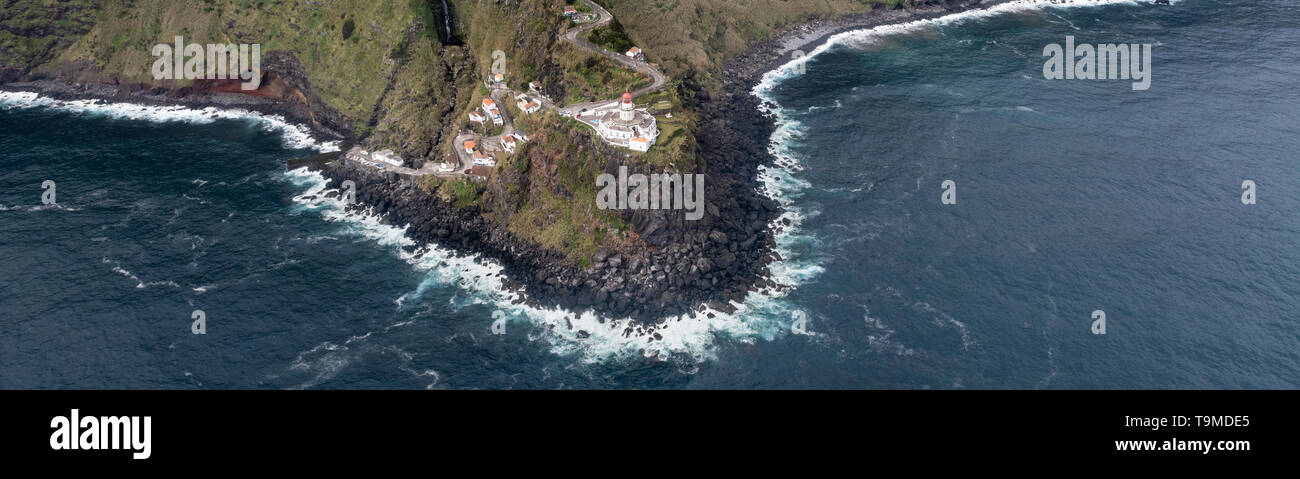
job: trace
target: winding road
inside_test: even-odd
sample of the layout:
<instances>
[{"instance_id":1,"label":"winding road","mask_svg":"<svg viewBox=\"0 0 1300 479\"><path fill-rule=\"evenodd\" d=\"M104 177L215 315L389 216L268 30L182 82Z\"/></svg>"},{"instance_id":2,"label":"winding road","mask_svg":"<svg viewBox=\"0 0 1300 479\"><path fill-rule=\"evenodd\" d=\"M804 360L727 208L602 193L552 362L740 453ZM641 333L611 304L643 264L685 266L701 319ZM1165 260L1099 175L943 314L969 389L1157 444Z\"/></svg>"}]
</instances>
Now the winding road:
<instances>
[{"instance_id":1,"label":"winding road","mask_svg":"<svg viewBox=\"0 0 1300 479\"><path fill-rule=\"evenodd\" d=\"M631 92L634 98L663 88L667 82L666 76L656 68L646 62L633 59L620 52L611 52L601 48L581 38L581 34L609 23L613 18L612 14L602 7L589 0L580 0L599 15L597 20L565 32L561 38L574 44L581 48L601 55L623 65L650 76L653 80L651 85L637 89ZM574 115L583 110L617 101L617 99L580 103L566 106L560 109Z\"/></svg>"}]
</instances>

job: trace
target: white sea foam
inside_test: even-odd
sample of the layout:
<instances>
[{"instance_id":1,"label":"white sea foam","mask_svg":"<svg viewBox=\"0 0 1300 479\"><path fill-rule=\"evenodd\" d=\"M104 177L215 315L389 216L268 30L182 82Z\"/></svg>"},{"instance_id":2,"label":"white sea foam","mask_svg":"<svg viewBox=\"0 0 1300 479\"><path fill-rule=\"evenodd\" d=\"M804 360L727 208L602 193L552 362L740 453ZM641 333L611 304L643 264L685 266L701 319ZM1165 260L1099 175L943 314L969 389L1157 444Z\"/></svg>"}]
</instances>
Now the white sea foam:
<instances>
[{"instance_id":1,"label":"white sea foam","mask_svg":"<svg viewBox=\"0 0 1300 479\"><path fill-rule=\"evenodd\" d=\"M980 19L1010 13L1036 11L1048 8L1061 8L1094 7L1121 4L1137 5L1151 3L1151 0L1017 0L983 9L969 10L931 19L925 19L849 31L833 35L806 55L796 58L765 74L755 91L768 91L781 81L797 75L798 66L805 65L814 57L838 45L869 45L881 37L913 32L926 28L949 25L975 19Z\"/></svg>"},{"instance_id":2,"label":"white sea foam","mask_svg":"<svg viewBox=\"0 0 1300 479\"><path fill-rule=\"evenodd\" d=\"M113 272L128 278L137 283L135 289L144 289L153 286L167 286L180 289L180 285L174 281L167 280L165 281L156 281L146 282L142 280L137 276L131 272L123 268L118 261L107 258L102 258L102 263L115 265L110 269Z\"/></svg>"},{"instance_id":3,"label":"white sea foam","mask_svg":"<svg viewBox=\"0 0 1300 479\"><path fill-rule=\"evenodd\" d=\"M0 211L25 211L30 212L51 210L70 211L80 211L80 208L68 207L63 205L57 204L24 205L6 205L0 204Z\"/></svg>"},{"instance_id":4,"label":"white sea foam","mask_svg":"<svg viewBox=\"0 0 1300 479\"><path fill-rule=\"evenodd\" d=\"M340 146L338 141L321 142L312 137L310 129L304 126L288 122L281 116L240 109L221 109L213 107L198 108L170 105L165 106L136 104L127 102L109 102L98 100L59 100L31 92L0 91L0 110L42 108L79 114L102 116L109 118L161 122L182 122L194 124L205 124L224 119L253 121L265 131L279 133L286 148L295 149L314 149L322 152L337 151Z\"/></svg>"},{"instance_id":5,"label":"white sea foam","mask_svg":"<svg viewBox=\"0 0 1300 479\"><path fill-rule=\"evenodd\" d=\"M521 294L506 289L503 284L503 268L494 261L473 255L465 255L431 244L424 245L412 252L406 251L417 244L405 235L406 228L382 224L380 218L368 212L348 212L341 201L324 196L332 190L328 180L318 173L299 168L288 173L295 183L307 190L294 199L300 209L318 211L325 219L346 224L345 233L358 235L392 248L395 254L427 274L417 287L394 300L398 309L419 300L433 287L453 286L468 293L453 297L450 306L457 309L480 305L506 313L508 329L528 324L528 340L545 344L554 354L575 356L588 363L628 358L645 357L666 360L685 357L694 362L713 359L717 339L721 336L751 342L758 338L770 340L789 330L792 314L790 307L775 300L784 291L766 295L751 293L733 314L707 309L693 319L686 315L669 318L661 325L643 326L628 318L604 318L590 312L579 314L557 308L539 308L520 303ZM796 284L808 271L773 268L774 279L783 284ZM485 315L482 324L483 334L490 334L491 317Z\"/></svg>"}]
</instances>

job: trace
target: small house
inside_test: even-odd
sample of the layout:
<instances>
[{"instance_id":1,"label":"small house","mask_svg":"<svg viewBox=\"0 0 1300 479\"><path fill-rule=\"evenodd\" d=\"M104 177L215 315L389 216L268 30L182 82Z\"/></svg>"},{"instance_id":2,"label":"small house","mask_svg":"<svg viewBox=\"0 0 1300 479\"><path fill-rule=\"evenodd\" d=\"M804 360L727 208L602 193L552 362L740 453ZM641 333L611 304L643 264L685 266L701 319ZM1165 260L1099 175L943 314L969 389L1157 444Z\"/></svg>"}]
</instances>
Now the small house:
<instances>
[{"instance_id":1,"label":"small house","mask_svg":"<svg viewBox=\"0 0 1300 479\"><path fill-rule=\"evenodd\" d=\"M490 167L495 165L494 157L490 155L487 155L477 150L472 153L473 164L479 166L486 166Z\"/></svg>"}]
</instances>

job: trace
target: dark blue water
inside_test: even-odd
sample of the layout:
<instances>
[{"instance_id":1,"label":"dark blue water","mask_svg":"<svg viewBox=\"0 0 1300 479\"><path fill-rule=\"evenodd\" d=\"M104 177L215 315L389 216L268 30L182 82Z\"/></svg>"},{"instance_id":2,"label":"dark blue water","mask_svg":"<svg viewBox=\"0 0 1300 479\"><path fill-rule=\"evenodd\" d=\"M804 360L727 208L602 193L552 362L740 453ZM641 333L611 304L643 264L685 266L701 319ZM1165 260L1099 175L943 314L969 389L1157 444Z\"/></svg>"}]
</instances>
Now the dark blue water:
<instances>
[{"instance_id":1,"label":"dark blue water","mask_svg":"<svg viewBox=\"0 0 1300 479\"><path fill-rule=\"evenodd\" d=\"M888 37L858 37L811 59L804 75L781 82L772 92L797 133L790 154L805 167L797 176L810 184L796 204L815 214L803 226L815 236L825 272L799 292L842 354L803 359L833 373L833 379L808 379L808 385L975 387L1290 388L1300 384L1300 157L1300 4L1279 0L1243 1L1185 0L1171 7L1130 4L1091 8L1037 10L938 25ZM1044 45L1064 42L1067 34L1084 43L1154 43L1153 82L1149 91L1133 91L1127 81L1047 81L1042 75ZM1249 178L1259 185L1258 204L1242 205L1242 182ZM1107 335L1095 337L1090 331L1094 309L1107 313ZM957 205L941 205L942 181L957 183ZM863 336L881 338L875 352L863 351Z\"/></svg>"},{"instance_id":2,"label":"dark blue water","mask_svg":"<svg viewBox=\"0 0 1300 479\"><path fill-rule=\"evenodd\" d=\"M768 93L783 106L784 128L775 140L787 167L768 174L800 227L783 235L777 278L800 286L786 297L751 297L739 314L704 320L674 320L657 343L598 324L596 318L514 306L497 286L495 265L436 248L419 250L395 228L342 212L334 202L302 198L328 187L318 176L284 172L283 161L315 152L309 142L265 119L154 113L79 105L0 106L0 388L586 388L591 387L1288 388L1300 385L1300 332L1295 319L1300 296L1300 177L1293 153L1299 150L1300 10L1292 2L1184 0L1169 8L1132 5L1029 11L925 26L907 33L846 41L809 60L806 74L783 80ZM1063 42L1066 34L1088 43L1156 43L1152 89L1135 93L1126 82L1045 81L1041 77L1043 45ZM941 181L958 183L958 204L940 205ZM1258 204L1240 204L1243 179L1259 184ZM1108 314L1107 335L1091 335L1092 310ZM42 181L55 181L58 206L41 205ZM206 313L207 335L190 334L193 311ZM807 336L789 332L798 314L806 315ZM496 317L507 318L506 335L493 335L490 326ZM582 339L569 326L594 333Z\"/></svg>"}]
</instances>

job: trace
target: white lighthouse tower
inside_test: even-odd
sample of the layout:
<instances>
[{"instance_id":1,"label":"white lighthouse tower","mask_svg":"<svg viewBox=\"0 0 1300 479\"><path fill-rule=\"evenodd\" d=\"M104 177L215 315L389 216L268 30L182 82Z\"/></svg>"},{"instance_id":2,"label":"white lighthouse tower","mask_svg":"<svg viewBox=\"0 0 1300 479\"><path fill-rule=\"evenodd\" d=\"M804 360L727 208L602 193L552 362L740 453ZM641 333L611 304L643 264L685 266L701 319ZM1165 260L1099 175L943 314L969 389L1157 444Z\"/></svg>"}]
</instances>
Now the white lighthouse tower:
<instances>
[{"instance_id":1,"label":"white lighthouse tower","mask_svg":"<svg viewBox=\"0 0 1300 479\"><path fill-rule=\"evenodd\" d=\"M588 124L594 127L601 136L609 143L636 151L648 151L649 147L653 145L659 133L654 116L643 110L637 110L631 92L625 92L620 101L605 104L598 108L595 121Z\"/></svg>"},{"instance_id":2,"label":"white lighthouse tower","mask_svg":"<svg viewBox=\"0 0 1300 479\"><path fill-rule=\"evenodd\" d=\"M620 120L627 122L633 122L635 119L634 105L631 93L626 91L622 98L619 115Z\"/></svg>"}]
</instances>

